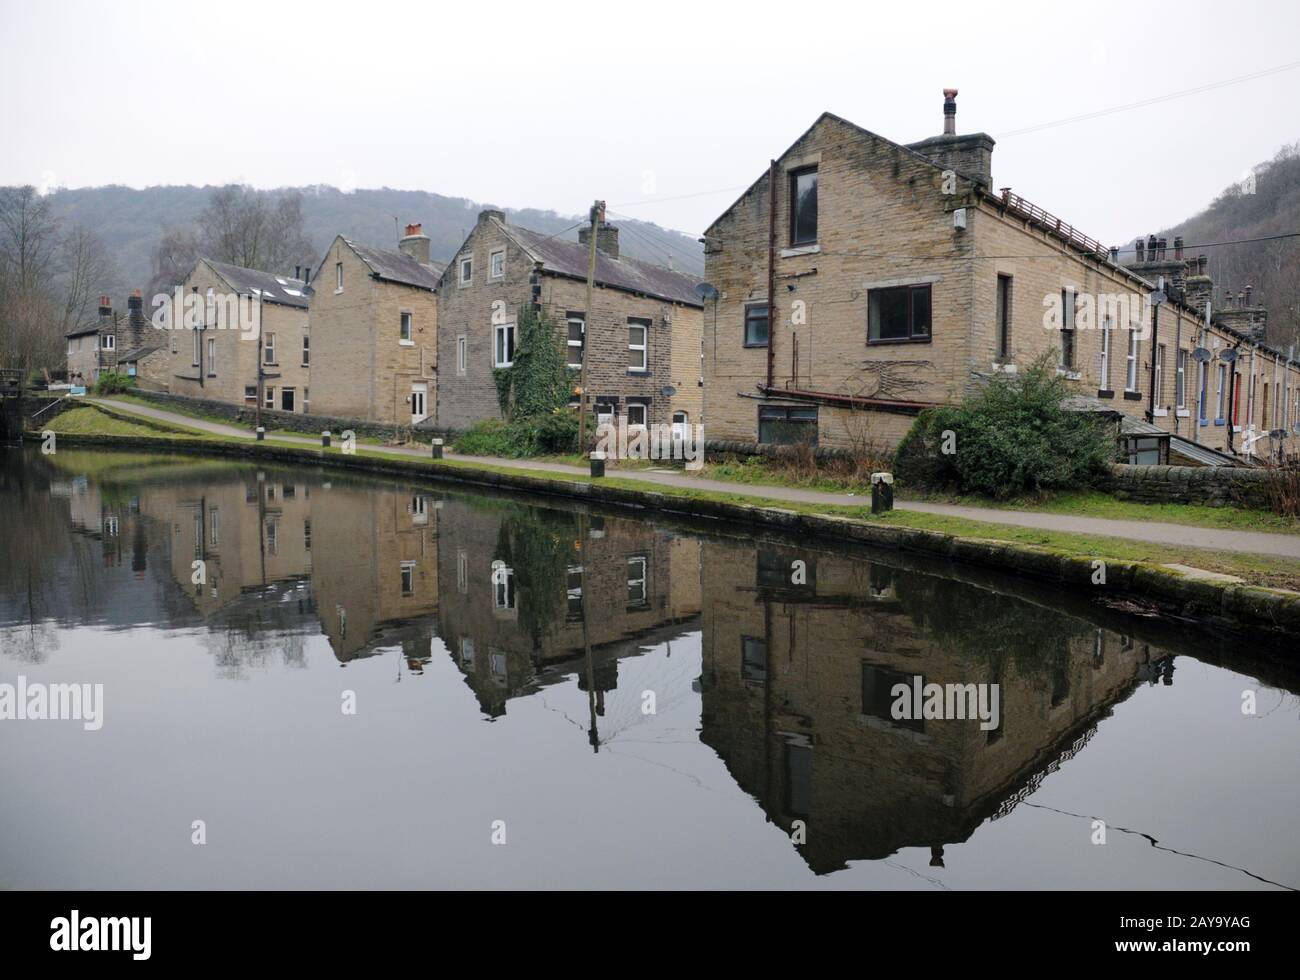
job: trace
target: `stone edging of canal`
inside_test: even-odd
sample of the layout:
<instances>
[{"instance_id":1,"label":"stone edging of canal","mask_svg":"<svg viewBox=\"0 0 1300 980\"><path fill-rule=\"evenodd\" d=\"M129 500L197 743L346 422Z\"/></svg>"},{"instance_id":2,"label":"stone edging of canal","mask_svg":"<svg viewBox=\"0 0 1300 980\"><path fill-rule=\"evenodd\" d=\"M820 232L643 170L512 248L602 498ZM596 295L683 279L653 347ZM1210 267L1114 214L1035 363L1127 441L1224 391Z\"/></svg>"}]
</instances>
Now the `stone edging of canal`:
<instances>
[{"instance_id":1,"label":"stone edging of canal","mask_svg":"<svg viewBox=\"0 0 1300 980\"><path fill-rule=\"evenodd\" d=\"M261 443L177 438L164 439L67 433L58 435L60 446L147 449L154 452L212 454L273 462L324 465L367 473L571 498L623 508L666 513L680 517L764 527L787 533L860 544L869 548L906 551L983 566L1093 592L1137 598L1168 616L1239 628L1300 636L1300 593L1189 575L1148 562L1105 561L1105 585L1094 584L1094 561L1032 545L953 535L941 532L873 524L838 515L809 514L783 508L704 499L671 493L605 485L563 477L543 478L462 464L449 465L423 459L383 458ZM40 434L26 433L28 441L40 441Z\"/></svg>"}]
</instances>

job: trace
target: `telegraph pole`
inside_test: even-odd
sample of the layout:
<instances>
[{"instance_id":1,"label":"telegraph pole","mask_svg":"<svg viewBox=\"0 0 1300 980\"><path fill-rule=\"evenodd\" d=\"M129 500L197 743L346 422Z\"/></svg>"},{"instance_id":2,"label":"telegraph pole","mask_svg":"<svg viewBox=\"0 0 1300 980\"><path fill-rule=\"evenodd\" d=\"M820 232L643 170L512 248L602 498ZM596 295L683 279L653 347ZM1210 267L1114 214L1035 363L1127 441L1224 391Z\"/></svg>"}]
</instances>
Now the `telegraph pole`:
<instances>
[{"instance_id":1,"label":"telegraph pole","mask_svg":"<svg viewBox=\"0 0 1300 980\"><path fill-rule=\"evenodd\" d=\"M596 263L596 249L598 227L604 217L605 203L598 200L593 203L590 213L588 252L588 268L586 288L586 310L584 314L579 390L579 452L585 455L587 451L586 426L588 342L593 317L594 283Z\"/></svg>"}]
</instances>

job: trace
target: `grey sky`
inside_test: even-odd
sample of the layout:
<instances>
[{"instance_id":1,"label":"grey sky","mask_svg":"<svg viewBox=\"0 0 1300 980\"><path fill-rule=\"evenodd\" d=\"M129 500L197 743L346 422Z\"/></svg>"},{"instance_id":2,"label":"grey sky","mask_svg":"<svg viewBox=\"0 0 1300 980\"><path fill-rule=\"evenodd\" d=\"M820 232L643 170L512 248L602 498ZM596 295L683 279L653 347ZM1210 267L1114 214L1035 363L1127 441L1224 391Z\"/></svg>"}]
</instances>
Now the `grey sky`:
<instances>
[{"instance_id":1,"label":"grey sky","mask_svg":"<svg viewBox=\"0 0 1300 980\"><path fill-rule=\"evenodd\" d=\"M85 185L246 182L259 187L317 183L420 189L502 205L580 213L597 196L617 211L697 234L826 108L900 143L939 133L943 86L958 86L958 132L986 131L999 141L993 157L994 184L1015 190L1107 243L1175 222L1204 207L1223 187L1300 135L1300 68L1135 110L1015 136L1010 131L1208 84L1299 60L1300 6L1295 0L1157 3L672 3L340 3L22 2L0 0L1 76L0 183Z\"/></svg>"}]
</instances>

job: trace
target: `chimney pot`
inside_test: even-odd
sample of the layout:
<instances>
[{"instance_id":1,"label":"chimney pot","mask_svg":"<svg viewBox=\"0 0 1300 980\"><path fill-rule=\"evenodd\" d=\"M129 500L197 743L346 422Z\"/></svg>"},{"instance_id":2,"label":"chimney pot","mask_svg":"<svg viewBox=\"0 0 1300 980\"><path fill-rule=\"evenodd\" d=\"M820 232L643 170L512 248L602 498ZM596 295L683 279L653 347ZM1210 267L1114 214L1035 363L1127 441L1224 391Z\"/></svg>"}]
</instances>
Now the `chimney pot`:
<instances>
[{"instance_id":1,"label":"chimney pot","mask_svg":"<svg viewBox=\"0 0 1300 980\"><path fill-rule=\"evenodd\" d=\"M945 88L943 92L944 96L944 135L955 135L956 97L959 91L954 88Z\"/></svg>"},{"instance_id":2,"label":"chimney pot","mask_svg":"<svg viewBox=\"0 0 1300 980\"><path fill-rule=\"evenodd\" d=\"M431 244L430 239L422 234L422 223L406 224L406 235L399 241L399 251L422 265L429 265L431 258Z\"/></svg>"},{"instance_id":3,"label":"chimney pot","mask_svg":"<svg viewBox=\"0 0 1300 980\"><path fill-rule=\"evenodd\" d=\"M1244 292L1245 300L1245 305L1248 306L1250 305L1252 290L1253 286L1247 285Z\"/></svg>"},{"instance_id":4,"label":"chimney pot","mask_svg":"<svg viewBox=\"0 0 1300 980\"><path fill-rule=\"evenodd\" d=\"M1175 237L1174 241L1175 257L1176 260L1181 261L1184 259L1184 241L1182 237Z\"/></svg>"}]
</instances>

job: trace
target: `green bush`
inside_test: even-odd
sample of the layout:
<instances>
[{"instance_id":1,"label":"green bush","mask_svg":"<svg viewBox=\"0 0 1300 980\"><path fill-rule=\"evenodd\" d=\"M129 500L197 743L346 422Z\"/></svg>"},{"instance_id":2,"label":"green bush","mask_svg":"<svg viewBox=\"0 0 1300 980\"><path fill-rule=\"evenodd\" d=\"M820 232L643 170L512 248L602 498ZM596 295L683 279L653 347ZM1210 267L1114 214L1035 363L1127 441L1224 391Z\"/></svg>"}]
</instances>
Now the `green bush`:
<instances>
[{"instance_id":1,"label":"green bush","mask_svg":"<svg viewBox=\"0 0 1300 980\"><path fill-rule=\"evenodd\" d=\"M95 395L107 395L127 392L136 388L136 379L126 374L111 372L102 372L99 376L94 387Z\"/></svg>"},{"instance_id":2,"label":"green bush","mask_svg":"<svg viewBox=\"0 0 1300 980\"><path fill-rule=\"evenodd\" d=\"M578 433L577 412L566 408L531 417L519 418L509 422L498 419L481 420L455 440L454 451L465 455L494 456L509 458L520 458L541 455L559 455L577 453Z\"/></svg>"},{"instance_id":3,"label":"green bush","mask_svg":"<svg viewBox=\"0 0 1300 980\"><path fill-rule=\"evenodd\" d=\"M1110 426L1086 413L1066 411L1061 403L1071 392L1045 358L1016 376L998 375L961 407L932 409L922 413L897 449L895 471L901 484L925 489L978 494L1003 499L1061 489L1079 489L1092 485L1116 457L1116 444Z\"/></svg>"}]
</instances>

